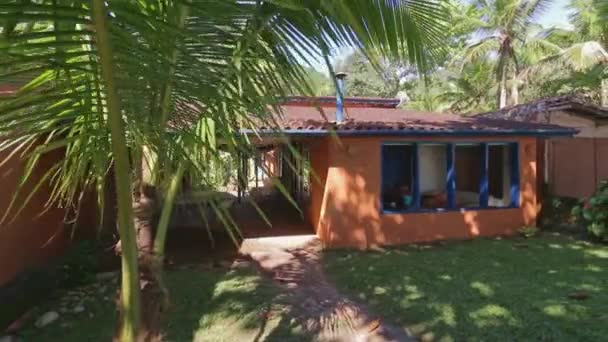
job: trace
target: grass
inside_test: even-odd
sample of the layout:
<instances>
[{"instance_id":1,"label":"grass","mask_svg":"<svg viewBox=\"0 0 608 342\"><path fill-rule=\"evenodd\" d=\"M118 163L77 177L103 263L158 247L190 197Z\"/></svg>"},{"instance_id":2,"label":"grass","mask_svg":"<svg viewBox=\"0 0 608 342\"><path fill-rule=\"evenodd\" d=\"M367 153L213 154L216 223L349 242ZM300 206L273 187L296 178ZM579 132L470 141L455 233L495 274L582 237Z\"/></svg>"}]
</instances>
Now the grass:
<instances>
[{"instance_id":1,"label":"grass","mask_svg":"<svg viewBox=\"0 0 608 342\"><path fill-rule=\"evenodd\" d=\"M275 286L252 270L189 270L168 271L165 277L171 292L173 308L168 315L166 341L302 341L309 340L305 334L286 318L281 315L285 308ZM26 329L22 336L25 341L111 341L116 321L115 305L112 298L95 292L93 296L89 296L85 302L86 311L78 314L70 313L62 314L59 320L41 329L30 326ZM38 316L48 310L57 310L58 300L37 311Z\"/></svg>"},{"instance_id":2,"label":"grass","mask_svg":"<svg viewBox=\"0 0 608 342\"><path fill-rule=\"evenodd\" d=\"M595 245L555 234L525 240L517 239L487 239L427 246L419 245L373 253L349 251L335 251L326 253L324 260L326 271L342 291L370 305L374 311L388 320L401 325L423 340L448 341L599 341L608 336L608 246ZM586 300L570 299L569 295L578 291L590 295Z\"/></svg>"}]
</instances>

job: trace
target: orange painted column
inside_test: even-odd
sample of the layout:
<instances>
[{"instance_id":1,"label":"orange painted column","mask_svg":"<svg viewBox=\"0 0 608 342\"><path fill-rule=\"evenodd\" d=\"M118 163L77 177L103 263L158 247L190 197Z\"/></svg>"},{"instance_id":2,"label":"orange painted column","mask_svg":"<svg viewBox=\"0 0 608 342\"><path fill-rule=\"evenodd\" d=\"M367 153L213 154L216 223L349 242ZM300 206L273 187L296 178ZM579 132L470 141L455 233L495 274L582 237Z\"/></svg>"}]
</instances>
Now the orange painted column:
<instances>
[{"instance_id":1,"label":"orange painted column","mask_svg":"<svg viewBox=\"0 0 608 342\"><path fill-rule=\"evenodd\" d=\"M277 147L272 150L262 153L263 162L263 166L266 172L268 177L280 177L280 168L279 164L280 160L280 151L278 147Z\"/></svg>"}]
</instances>

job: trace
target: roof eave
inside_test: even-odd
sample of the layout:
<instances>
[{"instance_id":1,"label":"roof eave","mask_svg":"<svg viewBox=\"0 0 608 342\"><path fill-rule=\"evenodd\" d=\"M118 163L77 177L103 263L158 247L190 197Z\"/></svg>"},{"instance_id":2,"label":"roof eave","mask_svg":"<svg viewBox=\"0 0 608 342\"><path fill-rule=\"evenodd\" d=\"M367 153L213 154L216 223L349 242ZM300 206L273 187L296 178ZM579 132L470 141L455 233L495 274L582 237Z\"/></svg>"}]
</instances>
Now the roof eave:
<instances>
[{"instance_id":1,"label":"roof eave","mask_svg":"<svg viewBox=\"0 0 608 342\"><path fill-rule=\"evenodd\" d=\"M241 134L268 136L294 135L301 136L326 136L332 134L336 134L340 136L525 136L548 137L564 137L573 136L579 132L575 129L545 129L529 130L519 129L491 131L483 130L402 130L385 129L365 130L338 130L330 131L323 129L305 129L271 130L241 130Z\"/></svg>"}]
</instances>

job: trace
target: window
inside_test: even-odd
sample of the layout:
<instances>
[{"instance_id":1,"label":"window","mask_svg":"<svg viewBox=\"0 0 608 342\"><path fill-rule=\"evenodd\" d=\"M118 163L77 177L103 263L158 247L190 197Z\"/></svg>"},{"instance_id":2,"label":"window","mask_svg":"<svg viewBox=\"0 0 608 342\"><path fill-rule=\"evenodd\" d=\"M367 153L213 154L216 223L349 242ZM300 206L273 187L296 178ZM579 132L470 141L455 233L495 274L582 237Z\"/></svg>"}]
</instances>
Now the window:
<instances>
[{"instance_id":1,"label":"window","mask_svg":"<svg viewBox=\"0 0 608 342\"><path fill-rule=\"evenodd\" d=\"M415 145L409 144L389 145L382 146L382 156L383 160L382 169L382 202L384 210L406 210L414 207L413 198L414 173L415 169Z\"/></svg>"},{"instance_id":2,"label":"window","mask_svg":"<svg viewBox=\"0 0 608 342\"><path fill-rule=\"evenodd\" d=\"M419 157L420 159L420 171L421 177L419 178L421 201L421 207L426 209L443 208L447 208L447 192L446 188L447 180L447 146L444 144L421 144Z\"/></svg>"},{"instance_id":3,"label":"window","mask_svg":"<svg viewBox=\"0 0 608 342\"><path fill-rule=\"evenodd\" d=\"M455 147L454 166L455 172L455 185L454 200L455 206L459 208L480 207L480 203L482 179L483 167L483 149L481 144L457 144Z\"/></svg>"},{"instance_id":4,"label":"window","mask_svg":"<svg viewBox=\"0 0 608 342\"><path fill-rule=\"evenodd\" d=\"M519 156L517 143L389 143L382 145L382 177L381 200L384 211L414 211L477 208L517 207L519 203Z\"/></svg>"},{"instance_id":5,"label":"window","mask_svg":"<svg viewBox=\"0 0 608 342\"><path fill-rule=\"evenodd\" d=\"M493 207L502 207L517 206L518 190L519 186L513 180L515 177L518 181L517 163L514 159L517 155L516 151L512 151L518 146L509 146L509 144L490 144L488 154L488 206Z\"/></svg>"}]
</instances>

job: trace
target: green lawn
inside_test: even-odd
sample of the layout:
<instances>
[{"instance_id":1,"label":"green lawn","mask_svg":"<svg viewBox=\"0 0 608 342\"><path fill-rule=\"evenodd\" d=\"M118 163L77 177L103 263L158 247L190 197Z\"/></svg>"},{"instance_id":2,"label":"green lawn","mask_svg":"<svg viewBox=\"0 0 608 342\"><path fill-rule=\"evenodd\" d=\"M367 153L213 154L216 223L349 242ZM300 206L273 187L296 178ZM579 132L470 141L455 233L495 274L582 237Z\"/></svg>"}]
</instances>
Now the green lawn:
<instances>
[{"instance_id":1,"label":"green lawn","mask_svg":"<svg viewBox=\"0 0 608 342\"><path fill-rule=\"evenodd\" d=\"M261 341L303 341L310 340L282 313L288 310L281 301L277 288L252 270L230 270L184 270L167 272L166 279L171 292L173 307L168 316L166 341L253 341L257 339ZM41 329L31 326L27 328L22 336L24 341L64 341L68 342L95 341L110 341L112 336L115 323L115 310L112 297L101 294L89 296L85 302L86 311L82 313L62 313L60 319ZM36 311L37 316L48 310L57 310L60 301L55 301Z\"/></svg>"},{"instance_id":2,"label":"green lawn","mask_svg":"<svg viewBox=\"0 0 608 342\"><path fill-rule=\"evenodd\" d=\"M341 290L370 305L373 311L391 321L400 324L424 340L453 341L602 341L608 336L608 247L575 240L564 236L545 235L527 240L513 239L486 239L433 246L411 246L374 253L364 253L352 251L336 251L326 253L324 263L328 273ZM590 296L585 300L570 299L568 295L580 290Z\"/></svg>"}]
</instances>

